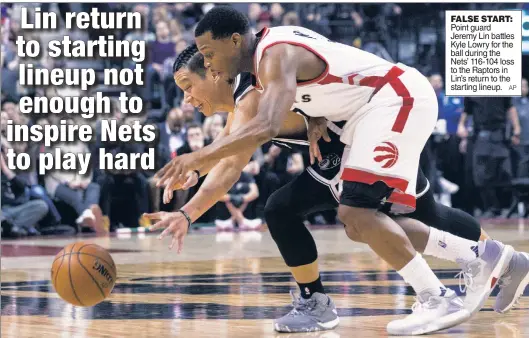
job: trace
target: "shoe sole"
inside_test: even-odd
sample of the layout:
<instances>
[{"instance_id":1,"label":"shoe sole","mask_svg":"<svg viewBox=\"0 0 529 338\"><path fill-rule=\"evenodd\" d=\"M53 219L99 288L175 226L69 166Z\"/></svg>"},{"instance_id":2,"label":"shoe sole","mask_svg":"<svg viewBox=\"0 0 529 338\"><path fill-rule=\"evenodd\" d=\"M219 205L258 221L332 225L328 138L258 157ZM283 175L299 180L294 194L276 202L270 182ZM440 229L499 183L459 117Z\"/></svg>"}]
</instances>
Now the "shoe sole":
<instances>
[{"instance_id":1,"label":"shoe sole","mask_svg":"<svg viewBox=\"0 0 529 338\"><path fill-rule=\"evenodd\" d=\"M514 297L512 301L503 309L494 309L496 312L504 314L510 311L515 303L521 296L525 290L525 289L529 283L529 270L528 272L522 280L520 284L519 284ZM527 255L525 255L528 259Z\"/></svg>"},{"instance_id":2,"label":"shoe sole","mask_svg":"<svg viewBox=\"0 0 529 338\"><path fill-rule=\"evenodd\" d=\"M299 329L301 328L292 328L286 325L281 325L277 323L274 324L274 327L275 331L285 333L313 332L331 330L337 327L339 323L339 317L337 317L333 320L328 322L323 323L319 322L315 324L318 326L313 326L313 327L306 329L308 328Z\"/></svg>"},{"instance_id":3,"label":"shoe sole","mask_svg":"<svg viewBox=\"0 0 529 338\"><path fill-rule=\"evenodd\" d=\"M477 306L471 310L468 309L471 313L473 315L480 311L483 306L496 286L501 276L501 274L506 263L511 260L514 253L514 248L509 245L505 245L503 249L500 257L497 263L489 277L486 285L491 286L487 290L480 295L480 301ZM496 280L493 286L492 282L495 277Z\"/></svg>"},{"instance_id":4,"label":"shoe sole","mask_svg":"<svg viewBox=\"0 0 529 338\"><path fill-rule=\"evenodd\" d=\"M441 317L438 321L429 324L423 327L409 331L399 330L392 331L388 326L387 330L388 334L395 336L411 336L422 335L430 333L447 329L458 325L470 319L471 315L469 311L464 309L448 315Z\"/></svg>"}]
</instances>

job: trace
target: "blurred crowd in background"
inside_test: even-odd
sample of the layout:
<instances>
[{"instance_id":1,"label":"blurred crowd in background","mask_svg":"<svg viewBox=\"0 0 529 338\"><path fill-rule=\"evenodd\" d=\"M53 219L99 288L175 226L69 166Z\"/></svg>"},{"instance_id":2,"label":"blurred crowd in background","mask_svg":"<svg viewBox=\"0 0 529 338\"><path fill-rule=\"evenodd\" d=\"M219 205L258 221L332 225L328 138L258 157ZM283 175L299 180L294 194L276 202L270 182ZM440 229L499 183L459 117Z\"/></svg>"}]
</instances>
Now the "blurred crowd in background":
<instances>
[{"instance_id":1,"label":"blurred crowd in background","mask_svg":"<svg viewBox=\"0 0 529 338\"><path fill-rule=\"evenodd\" d=\"M97 135L91 143L54 144L65 152L91 152L94 161L102 147L113 153L140 153L156 146L156 170L176 156L197 150L212 142L224 127L226 113L205 118L192 106L183 102L183 92L174 84L172 67L177 55L193 42L193 29L202 16L215 5L186 3L168 4L157 3L143 4L3 4L2 8L1 34L2 46L1 59L2 73L1 110L2 236L15 238L43 234L73 234L83 232L109 233L124 228L134 228L145 225L141 213L159 210L171 211L180 207L190 199L203 181L188 191L177 191L170 205L161 203L161 193L152 180L155 171L134 170L124 171L100 170L96 160L87 175L57 171L41 176L37 174L39 153L53 151L42 144L6 141L5 126L9 119L18 124L59 124L61 120L79 124L91 123ZM528 209L525 205L529 195L529 106L527 80L522 81L523 96L512 98L479 98L445 97L443 84L445 57L445 10L481 9L494 10L524 8L525 4L422 4L418 3L396 4L279 4L236 3L234 7L247 13L254 30L281 25L300 25L316 31L334 40L366 50L388 60L414 66L429 78L438 95L439 123L424 151L432 154L421 165L427 174L439 201L464 210L479 217L495 218L516 215L526 218ZM44 52L36 59L21 60L16 54L15 40L19 35L40 41L42 47L49 41L69 34L72 39L88 41L111 35L118 39L147 41L148 56L143 64L146 86L121 88L98 85L85 92L70 88L37 88L20 86L18 68L21 63L33 63L35 67L92 68L101 76L104 68L134 68L132 60L109 59L52 59ZM197 224L215 224L218 230L257 229L262 226L264 205L271 193L302 172L309 163L308 153L292 153L266 143L256 153L238 182L222 200L199 220ZM155 144L112 142L101 142L100 121L59 114L29 115L19 113L18 101L23 96L90 96L99 91L113 98L112 117L123 125L138 121L156 125L159 135ZM96 6L100 12L132 11L141 13L145 24L141 30L65 30L63 23L58 31L20 31L20 10L22 6L53 11L65 18L67 11L89 11ZM116 98L122 90L141 97L144 102L144 114L127 116L120 112ZM9 149L30 154L35 164L30 170L19 172L8 169L4 152ZM307 224L325 225L337 223L335 211L308 215ZM528 62L524 55L524 77L528 76Z\"/></svg>"}]
</instances>

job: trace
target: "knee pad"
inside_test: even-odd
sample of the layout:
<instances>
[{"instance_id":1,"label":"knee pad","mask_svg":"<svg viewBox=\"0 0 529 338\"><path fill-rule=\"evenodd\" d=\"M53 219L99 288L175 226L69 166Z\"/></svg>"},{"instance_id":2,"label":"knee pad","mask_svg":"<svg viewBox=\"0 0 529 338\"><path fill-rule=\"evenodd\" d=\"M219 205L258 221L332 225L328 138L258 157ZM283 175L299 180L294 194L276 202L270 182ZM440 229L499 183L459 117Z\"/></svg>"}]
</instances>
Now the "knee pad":
<instances>
[{"instance_id":1,"label":"knee pad","mask_svg":"<svg viewBox=\"0 0 529 338\"><path fill-rule=\"evenodd\" d=\"M388 187L384 182L378 181L371 185L365 183L357 182L343 181L343 188L340 199L340 204L352 207L371 209L378 209L383 206L386 200L390 196L393 191L393 188Z\"/></svg>"}]
</instances>

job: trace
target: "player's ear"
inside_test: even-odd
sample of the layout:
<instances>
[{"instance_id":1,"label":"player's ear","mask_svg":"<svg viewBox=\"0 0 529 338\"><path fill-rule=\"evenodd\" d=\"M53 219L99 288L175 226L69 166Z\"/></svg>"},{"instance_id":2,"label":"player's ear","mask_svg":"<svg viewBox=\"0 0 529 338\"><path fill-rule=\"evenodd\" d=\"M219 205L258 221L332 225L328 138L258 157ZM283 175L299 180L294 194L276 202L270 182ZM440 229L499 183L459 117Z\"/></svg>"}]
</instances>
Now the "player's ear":
<instances>
[{"instance_id":1,"label":"player's ear","mask_svg":"<svg viewBox=\"0 0 529 338\"><path fill-rule=\"evenodd\" d=\"M236 47L240 47L242 43L242 36L238 33L233 33L231 37L231 40L235 48Z\"/></svg>"}]
</instances>

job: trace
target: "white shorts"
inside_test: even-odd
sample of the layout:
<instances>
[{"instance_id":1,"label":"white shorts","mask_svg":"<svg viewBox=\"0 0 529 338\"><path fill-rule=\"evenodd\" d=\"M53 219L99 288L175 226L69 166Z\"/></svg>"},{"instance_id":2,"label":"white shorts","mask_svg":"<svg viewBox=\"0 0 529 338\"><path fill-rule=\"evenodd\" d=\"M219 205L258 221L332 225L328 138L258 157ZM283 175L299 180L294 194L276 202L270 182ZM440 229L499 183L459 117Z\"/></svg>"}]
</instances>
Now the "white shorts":
<instances>
[{"instance_id":1,"label":"white shorts","mask_svg":"<svg viewBox=\"0 0 529 338\"><path fill-rule=\"evenodd\" d=\"M416 186L420 155L435 126L438 115L438 105L436 95L427 78L415 69L400 64L391 70L377 89L368 104L361 108L349 122L344 126L341 138L342 143L350 145L349 151L344 152L342 160L344 168L341 178L346 181L359 182L369 184L381 181L395 190L387 202L393 203L392 212L399 213L407 213L415 210Z\"/></svg>"}]
</instances>

